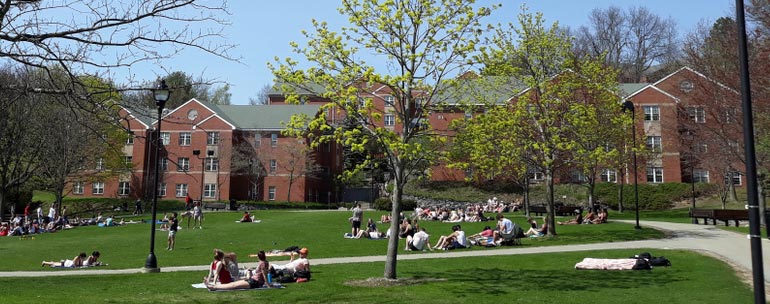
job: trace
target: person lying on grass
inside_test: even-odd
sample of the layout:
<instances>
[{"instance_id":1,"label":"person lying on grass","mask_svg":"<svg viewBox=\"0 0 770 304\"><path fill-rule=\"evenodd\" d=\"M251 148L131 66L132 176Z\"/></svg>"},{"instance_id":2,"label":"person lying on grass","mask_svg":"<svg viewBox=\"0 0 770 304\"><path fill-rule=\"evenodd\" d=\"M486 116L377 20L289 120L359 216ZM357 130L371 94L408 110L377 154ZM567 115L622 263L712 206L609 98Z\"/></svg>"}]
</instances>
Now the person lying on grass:
<instances>
[{"instance_id":1,"label":"person lying on grass","mask_svg":"<svg viewBox=\"0 0 770 304\"><path fill-rule=\"evenodd\" d=\"M270 266L268 262L264 251L259 251L257 255L259 260L259 263L254 273L246 279L223 284L211 283L204 276L203 283L210 291L244 289L251 289L263 287L271 288L271 286L267 282L268 271Z\"/></svg>"},{"instance_id":2,"label":"person lying on grass","mask_svg":"<svg viewBox=\"0 0 770 304\"><path fill-rule=\"evenodd\" d=\"M42 261L41 267L47 266L54 267L63 267L68 268L83 267L84 260L87 256L85 252L81 252L79 255L70 260L68 259L62 260L57 262L55 261Z\"/></svg>"}]
</instances>

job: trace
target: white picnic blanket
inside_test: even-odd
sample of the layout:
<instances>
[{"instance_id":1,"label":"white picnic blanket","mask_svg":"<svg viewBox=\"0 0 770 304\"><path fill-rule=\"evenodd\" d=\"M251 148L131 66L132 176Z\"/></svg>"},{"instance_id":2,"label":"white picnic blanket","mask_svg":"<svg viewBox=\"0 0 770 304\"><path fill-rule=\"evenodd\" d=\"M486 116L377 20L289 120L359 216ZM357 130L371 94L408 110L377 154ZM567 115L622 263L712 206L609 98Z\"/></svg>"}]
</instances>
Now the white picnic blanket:
<instances>
[{"instance_id":1,"label":"white picnic blanket","mask_svg":"<svg viewBox=\"0 0 770 304\"><path fill-rule=\"evenodd\" d=\"M632 258L620 259L608 259L588 258L584 258L583 260L575 265L575 269L583 269L606 270L633 270L633 267L637 264L637 259Z\"/></svg>"}]
</instances>

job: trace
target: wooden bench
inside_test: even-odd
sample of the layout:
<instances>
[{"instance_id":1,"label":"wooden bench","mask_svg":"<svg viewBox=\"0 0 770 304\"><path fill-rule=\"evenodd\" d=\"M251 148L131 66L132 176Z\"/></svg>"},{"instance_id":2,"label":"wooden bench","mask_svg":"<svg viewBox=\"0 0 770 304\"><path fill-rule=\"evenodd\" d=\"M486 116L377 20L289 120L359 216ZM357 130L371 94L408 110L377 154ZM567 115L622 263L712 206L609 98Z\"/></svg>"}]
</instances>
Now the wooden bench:
<instances>
[{"instance_id":1,"label":"wooden bench","mask_svg":"<svg viewBox=\"0 0 770 304\"><path fill-rule=\"evenodd\" d=\"M703 219L703 224L708 224L709 219L713 223L711 224L716 225L717 221L721 221L725 223L725 226L729 226L729 221L734 221L736 227L738 227L740 221L749 220L748 210L728 209L708 209L694 208L696 209L691 209L689 214L696 224L700 224L700 219Z\"/></svg>"},{"instance_id":2,"label":"wooden bench","mask_svg":"<svg viewBox=\"0 0 770 304\"><path fill-rule=\"evenodd\" d=\"M558 216L571 216L575 214L575 210L579 208L575 206L557 206L555 209L555 214ZM535 215L540 216L547 213L546 206L538 205L530 206L529 209L530 213L534 213Z\"/></svg>"},{"instance_id":3,"label":"wooden bench","mask_svg":"<svg viewBox=\"0 0 770 304\"><path fill-rule=\"evenodd\" d=\"M206 203L202 206L204 206L204 209L219 210L226 209L226 207L227 207L225 203Z\"/></svg>"}]
</instances>

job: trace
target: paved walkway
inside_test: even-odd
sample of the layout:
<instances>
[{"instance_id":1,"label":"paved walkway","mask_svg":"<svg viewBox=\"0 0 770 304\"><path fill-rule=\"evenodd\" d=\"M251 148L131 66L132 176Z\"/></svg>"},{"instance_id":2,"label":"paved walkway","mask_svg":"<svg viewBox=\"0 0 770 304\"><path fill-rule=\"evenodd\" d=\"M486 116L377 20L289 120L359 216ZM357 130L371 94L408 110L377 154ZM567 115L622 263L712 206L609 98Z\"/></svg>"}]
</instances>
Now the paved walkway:
<instances>
[{"instance_id":1,"label":"paved walkway","mask_svg":"<svg viewBox=\"0 0 770 304\"><path fill-rule=\"evenodd\" d=\"M751 256L750 243L745 235L723 230L709 225L700 225L660 222L652 222L642 221L640 225L664 230L670 233L673 237L656 240L652 240L574 245L516 248L516 247L502 249L490 250L456 251L408 254L398 254L398 260L409 260L431 258L440 258L505 255L560 252L614 249L653 248L668 249L686 249L709 253L728 262L739 271L747 273L751 279ZM143 272L143 268L114 270L104 269L97 269L62 271L38 271L0 272L0 277L29 277L83 275L102 274L120 274L139 273ZM385 262L385 256L363 256L361 257L349 257L310 259L313 265L367 262ZM764 274L766 283L770 283L770 240L762 239ZM164 272L181 271L208 271L208 265L194 266L166 267L160 270Z\"/></svg>"}]
</instances>

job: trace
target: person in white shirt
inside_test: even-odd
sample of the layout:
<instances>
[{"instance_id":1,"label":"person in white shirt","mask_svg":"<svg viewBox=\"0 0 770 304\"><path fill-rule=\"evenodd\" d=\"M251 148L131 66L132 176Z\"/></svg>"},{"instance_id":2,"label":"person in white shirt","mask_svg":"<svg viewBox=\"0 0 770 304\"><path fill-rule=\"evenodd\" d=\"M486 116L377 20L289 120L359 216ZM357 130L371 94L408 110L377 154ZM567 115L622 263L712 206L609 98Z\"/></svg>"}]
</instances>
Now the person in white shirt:
<instances>
[{"instance_id":1,"label":"person in white shirt","mask_svg":"<svg viewBox=\"0 0 770 304\"><path fill-rule=\"evenodd\" d=\"M497 228L494 232L494 240L497 241L501 239L501 235L506 235L511 234L513 229L513 225L512 221L506 218L500 213L498 213L496 217L497 221Z\"/></svg>"},{"instance_id":2,"label":"person in white shirt","mask_svg":"<svg viewBox=\"0 0 770 304\"><path fill-rule=\"evenodd\" d=\"M444 250L453 249L464 248L468 248L468 241L465 233L462 229L460 225L453 225L452 228L452 233L447 236L441 236L436 245L432 247Z\"/></svg>"},{"instance_id":3,"label":"person in white shirt","mask_svg":"<svg viewBox=\"0 0 770 304\"><path fill-rule=\"evenodd\" d=\"M292 251L290 262L286 264L282 265L275 265L277 264L270 265L277 271L281 271L287 274L292 275L299 270L303 270L310 271L310 266L309 261L307 258L308 252L308 248L303 248L298 251L299 257L295 259L295 255Z\"/></svg>"},{"instance_id":4,"label":"person in white shirt","mask_svg":"<svg viewBox=\"0 0 770 304\"><path fill-rule=\"evenodd\" d=\"M432 251L430 244L429 236L426 232L425 228L420 228L420 230L412 235L407 236L406 241L406 246L405 251L421 251L427 249Z\"/></svg>"},{"instance_id":5,"label":"person in white shirt","mask_svg":"<svg viewBox=\"0 0 770 304\"><path fill-rule=\"evenodd\" d=\"M48 217L49 217L51 221L55 221L56 219L56 211L55 204L52 204L50 208L49 209Z\"/></svg>"}]
</instances>

